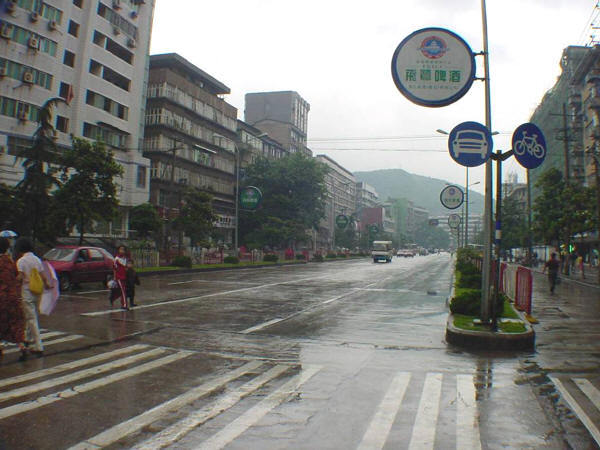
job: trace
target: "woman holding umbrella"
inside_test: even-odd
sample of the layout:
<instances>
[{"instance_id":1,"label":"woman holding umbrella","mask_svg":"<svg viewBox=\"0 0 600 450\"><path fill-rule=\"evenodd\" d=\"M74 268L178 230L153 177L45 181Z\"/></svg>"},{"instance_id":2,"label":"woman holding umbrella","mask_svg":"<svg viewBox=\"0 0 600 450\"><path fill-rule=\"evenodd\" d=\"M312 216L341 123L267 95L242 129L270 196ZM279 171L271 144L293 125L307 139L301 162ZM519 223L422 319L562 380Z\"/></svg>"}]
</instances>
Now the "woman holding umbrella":
<instances>
[{"instance_id":1,"label":"woman holding umbrella","mask_svg":"<svg viewBox=\"0 0 600 450\"><path fill-rule=\"evenodd\" d=\"M17 269L15 264L8 252L10 245L9 240L5 237L0 237L0 341L7 341L17 344L21 350L23 359L26 355L26 349L24 343L25 320L19 293L21 288L20 284L17 278ZM2 356L2 347L0 344L0 356Z\"/></svg>"}]
</instances>

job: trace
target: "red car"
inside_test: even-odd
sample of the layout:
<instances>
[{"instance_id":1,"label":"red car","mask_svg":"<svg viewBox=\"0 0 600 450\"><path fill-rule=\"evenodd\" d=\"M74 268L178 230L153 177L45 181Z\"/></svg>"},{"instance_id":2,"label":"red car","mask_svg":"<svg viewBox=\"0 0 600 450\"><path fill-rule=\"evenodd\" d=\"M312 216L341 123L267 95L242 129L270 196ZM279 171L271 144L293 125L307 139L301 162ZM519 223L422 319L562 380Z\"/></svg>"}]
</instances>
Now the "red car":
<instances>
[{"instance_id":1,"label":"red car","mask_svg":"<svg viewBox=\"0 0 600 450\"><path fill-rule=\"evenodd\" d=\"M44 255L44 259L48 260L56 272L60 282L60 287L61 291L66 291L72 288L73 285L85 282L101 282L106 284L113 271L114 258L109 252L101 248L85 246L60 246L50 250Z\"/></svg>"}]
</instances>

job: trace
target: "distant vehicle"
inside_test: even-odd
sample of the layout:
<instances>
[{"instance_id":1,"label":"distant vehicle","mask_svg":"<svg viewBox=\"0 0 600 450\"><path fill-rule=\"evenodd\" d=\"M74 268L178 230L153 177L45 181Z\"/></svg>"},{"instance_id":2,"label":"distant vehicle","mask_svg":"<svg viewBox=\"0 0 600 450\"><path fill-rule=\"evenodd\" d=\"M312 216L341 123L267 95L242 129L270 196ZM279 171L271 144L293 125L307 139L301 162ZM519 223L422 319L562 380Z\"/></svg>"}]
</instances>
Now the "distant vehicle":
<instances>
[{"instance_id":1,"label":"distant vehicle","mask_svg":"<svg viewBox=\"0 0 600 450\"><path fill-rule=\"evenodd\" d=\"M114 259L112 255L104 249L98 247L80 246L61 246L50 249L44 256L55 270L60 284L60 290L65 291L69 290L76 284L84 282L102 282L106 285L107 281L113 272Z\"/></svg>"},{"instance_id":2,"label":"distant vehicle","mask_svg":"<svg viewBox=\"0 0 600 450\"><path fill-rule=\"evenodd\" d=\"M373 249L371 253L372 259L373 257L373 262L384 261L388 263L392 261L393 254L392 241L373 241Z\"/></svg>"},{"instance_id":3,"label":"distant vehicle","mask_svg":"<svg viewBox=\"0 0 600 450\"><path fill-rule=\"evenodd\" d=\"M480 154L481 158L484 160L488 152L488 143L484 133L476 130L464 130L458 132L455 138L452 142L452 149L455 157L458 157L462 153Z\"/></svg>"},{"instance_id":4,"label":"distant vehicle","mask_svg":"<svg viewBox=\"0 0 600 450\"><path fill-rule=\"evenodd\" d=\"M415 255L414 251L410 249L400 249L399 251L398 249L397 256L400 257L414 257Z\"/></svg>"}]
</instances>

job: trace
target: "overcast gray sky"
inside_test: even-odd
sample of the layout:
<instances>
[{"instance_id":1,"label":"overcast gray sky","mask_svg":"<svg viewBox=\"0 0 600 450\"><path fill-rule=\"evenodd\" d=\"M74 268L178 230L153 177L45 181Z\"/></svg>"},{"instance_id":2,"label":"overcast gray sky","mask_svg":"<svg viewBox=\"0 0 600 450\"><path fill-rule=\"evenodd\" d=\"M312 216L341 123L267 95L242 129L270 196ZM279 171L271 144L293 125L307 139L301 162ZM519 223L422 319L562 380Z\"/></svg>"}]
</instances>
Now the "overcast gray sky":
<instances>
[{"instance_id":1,"label":"overcast gray sky","mask_svg":"<svg viewBox=\"0 0 600 450\"><path fill-rule=\"evenodd\" d=\"M390 70L392 54L402 39L415 30L431 26L447 28L462 36L476 53L483 49L480 0L302 0L222 0L213 2L190 0L156 0L151 53L176 52L230 87L232 92L226 100L238 109L238 117L244 119L244 93L293 89L310 103L309 124L309 145L315 153L326 153L351 171L401 168L413 173L464 183L464 168L454 162L447 152L447 139L434 131L439 128L450 131L456 124L469 120L485 123L483 83L476 81L469 92L458 102L444 108L425 108L409 102L395 87ZM494 139L494 149L509 149L512 131L521 123L527 122L532 112L560 73L559 63L563 47L589 42L588 26L596 0L487 0L490 53L492 101L492 129L501 132ZM470 169L470 181L482 181L475 189L483 189L483 168ZM524 170L512 159L505 164L505 174L516 171L524 180ZM364 150L371 148L398 149L419 149L419 152ZM477 76L483 76L483 60L477 56ZM347 138L368 138L363 141L333 141ZM359 151L337 150L342 148L363 149ZM374 140L394 137L398 140Z\"/></svg>"}]
</instances>

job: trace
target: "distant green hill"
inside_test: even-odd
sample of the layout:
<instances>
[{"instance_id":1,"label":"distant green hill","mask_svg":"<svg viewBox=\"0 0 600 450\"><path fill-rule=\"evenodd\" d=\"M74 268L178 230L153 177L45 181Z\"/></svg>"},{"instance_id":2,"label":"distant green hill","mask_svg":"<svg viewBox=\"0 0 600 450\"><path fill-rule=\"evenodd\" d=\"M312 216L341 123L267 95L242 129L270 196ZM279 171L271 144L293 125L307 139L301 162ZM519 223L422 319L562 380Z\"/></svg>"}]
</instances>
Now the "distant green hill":
<instances>
[{"instance_id":1,"label":"distant green hill","mask_svg":"<svg viewBox=\"0 0 600 450\"><path fill-rule=\"evenodd\" d=\"M445 186L447 182L443 180L412 174L401 169L386 169L366 172L355 172L354 174L357 180L365 182L375 188L379 196L380 201L386 201L389 197L396 198L405 198L411 201L415 204L429 210L431 216L442 215L449 213L451 211L441 205L439 196L441 191ZM482 214L483 210L484 196L472 190L469 191L470 210L470 214Z\"/></svg>"}]
</instances>

